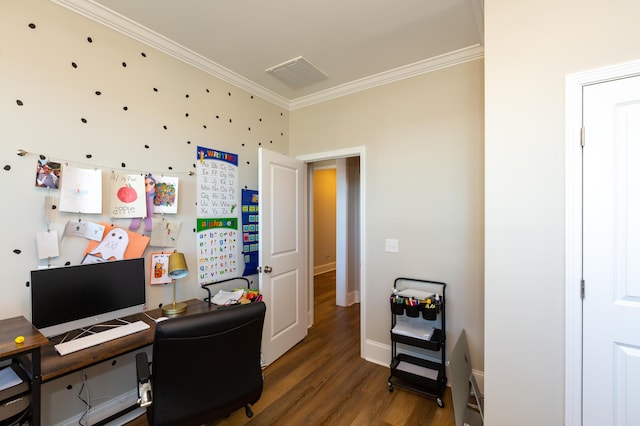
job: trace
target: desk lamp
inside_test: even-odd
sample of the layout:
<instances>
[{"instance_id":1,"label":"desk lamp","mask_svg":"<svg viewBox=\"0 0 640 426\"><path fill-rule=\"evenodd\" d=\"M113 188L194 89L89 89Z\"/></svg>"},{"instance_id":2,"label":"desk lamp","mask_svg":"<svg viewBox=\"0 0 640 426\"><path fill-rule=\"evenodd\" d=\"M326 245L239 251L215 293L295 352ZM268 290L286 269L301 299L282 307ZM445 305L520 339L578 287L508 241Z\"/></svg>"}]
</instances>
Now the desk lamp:
<instances>
[{"instance_id":1,"label":"desk lamp","mask_svg":"<svg viewBox=\"0 0 640 426\"><path fill-rule=\"evenodd\" d=\"M172 279L173 289L173 303L170 305L162 307L163 315L169 316L173 316L186 313L187 307L187 303L176 303L176 279L183 278L187 276L189 272L184 255L176 250L169 256L168 265L168 276Z\"/></svg>"}]
</instances>

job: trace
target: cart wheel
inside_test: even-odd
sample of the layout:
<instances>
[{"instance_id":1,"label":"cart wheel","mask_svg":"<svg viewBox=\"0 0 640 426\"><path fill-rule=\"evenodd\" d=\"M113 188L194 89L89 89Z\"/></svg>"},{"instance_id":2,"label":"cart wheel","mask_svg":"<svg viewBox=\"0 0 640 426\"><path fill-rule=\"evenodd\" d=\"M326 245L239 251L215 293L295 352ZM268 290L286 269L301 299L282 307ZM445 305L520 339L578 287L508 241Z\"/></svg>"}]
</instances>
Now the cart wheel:
<instances>
[{"instance_id":1,"label":"cart wheel","mask_svg":"<svg viewBox=\"0 0 640 426\"><path fill-rule=\"evenodd\" d=\"M393 386L391 382L388 382L388 390L391 394L393 391Z\"/></svg>"},{"instance_id":2,"label":"cart wheel","mask_svg":"<svg viewBox=\"0 0 640 426\"><path fill-rule=\"evenodd\" d=\"M436 400L437 405L441 408L444 408L444 402L441 397L437 397Z\"/></svg>"}]
</instances>

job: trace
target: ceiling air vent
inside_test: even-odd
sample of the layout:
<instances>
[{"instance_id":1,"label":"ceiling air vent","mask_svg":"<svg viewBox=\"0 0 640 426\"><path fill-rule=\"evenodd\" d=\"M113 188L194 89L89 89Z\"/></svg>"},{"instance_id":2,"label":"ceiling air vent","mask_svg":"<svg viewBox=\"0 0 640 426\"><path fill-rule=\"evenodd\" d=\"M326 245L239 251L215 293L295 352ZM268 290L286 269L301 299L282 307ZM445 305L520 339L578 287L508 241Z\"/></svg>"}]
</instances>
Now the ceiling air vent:
<instances>
[{"instance_id":1,"label":"ceiling air vent","mask_svg":"<svg viewBox=\"0 0 640 426\"><path fill-rule=\"evenodd\" d=\"M265 70L268 73L272 75L289 86L295 89L310 85L328 78L329 77L301 56L298 57Z\"/></svg>"}]
</instances>

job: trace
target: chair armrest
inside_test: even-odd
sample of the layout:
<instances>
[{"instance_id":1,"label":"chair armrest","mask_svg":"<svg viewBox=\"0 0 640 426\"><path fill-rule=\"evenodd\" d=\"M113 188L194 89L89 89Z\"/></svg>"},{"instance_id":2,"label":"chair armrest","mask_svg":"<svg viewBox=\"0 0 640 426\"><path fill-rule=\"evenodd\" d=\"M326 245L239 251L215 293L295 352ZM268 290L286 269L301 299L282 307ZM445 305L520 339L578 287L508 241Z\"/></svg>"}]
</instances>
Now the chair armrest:
<instances>
[{"instance_id":1,"label":"chair armrest","mask_svg":"<svg viewBox=\"0 0 640 426\"><path fill-rule=\"evenodd\" d=\"M150 372L147 354L144 352L136 354L136 371L137 375L138 383L146 382L150 380Z\"/></svg>"}]
</instances>

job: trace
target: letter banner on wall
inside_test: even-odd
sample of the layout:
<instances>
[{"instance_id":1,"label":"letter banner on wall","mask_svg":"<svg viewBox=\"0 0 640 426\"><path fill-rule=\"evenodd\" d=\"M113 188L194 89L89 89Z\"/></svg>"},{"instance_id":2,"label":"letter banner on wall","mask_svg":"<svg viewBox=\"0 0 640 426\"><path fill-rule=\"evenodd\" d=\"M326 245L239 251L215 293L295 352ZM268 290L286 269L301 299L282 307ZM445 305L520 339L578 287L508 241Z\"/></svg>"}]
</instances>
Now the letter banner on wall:
<instances>
[{"instance_id":1,"label":"letter banner on wall","mask_svg":"<svg viewBox=\"0 0 640 426\"><path fill-rule=\"evenodd\" d=\"M197 173L197 234L198 284L203 285L238 276L238 189L238 155L198 146L196 167Z\"/></svg>"},{"instance_id":2,"label":"letter banner on wall","mask_svg":"<svg viewBox=\"0 0 640 426\"><path fill-rule=\"evenodd\" d=\"M243 276L257 274L258 260L258 191L254 190L242 189L242 219L243 253L245 266Z\"/></svg>"}]
</instances>

